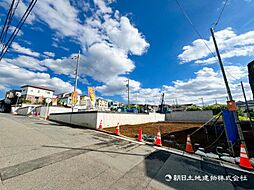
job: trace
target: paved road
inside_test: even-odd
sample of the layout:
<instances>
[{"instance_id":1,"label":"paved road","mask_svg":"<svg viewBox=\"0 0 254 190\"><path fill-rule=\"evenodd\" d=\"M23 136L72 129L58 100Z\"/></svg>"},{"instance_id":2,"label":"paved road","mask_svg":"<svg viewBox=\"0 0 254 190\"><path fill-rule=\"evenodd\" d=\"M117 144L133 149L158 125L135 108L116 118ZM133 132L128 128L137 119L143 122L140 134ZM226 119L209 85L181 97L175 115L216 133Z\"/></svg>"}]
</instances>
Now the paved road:
<instances>
[{"instance_id":1,"label":"paved road","mask_svg":"<svg viewBox=\"0 0 254 190\"><path fill-rule=\"evenodd\" d=\"M188 158L149 146L131 142L106 134L92 130L73 128L52 122L25 117L6 114L0 114L0 190L32 190L50 189L54 190L89 189L160 189L186 189L191 190L208 189L221 189L225 190L238 189L254 189L254 176L250 174L235 170L223 167L218 163L211 163L211 161L201 161ZM240 181L221 181L215 180L218 175L237 177L243 177L238 179ZM213 177L214 181L202 181L206 177Z\"/></svg>"}]
</instances>

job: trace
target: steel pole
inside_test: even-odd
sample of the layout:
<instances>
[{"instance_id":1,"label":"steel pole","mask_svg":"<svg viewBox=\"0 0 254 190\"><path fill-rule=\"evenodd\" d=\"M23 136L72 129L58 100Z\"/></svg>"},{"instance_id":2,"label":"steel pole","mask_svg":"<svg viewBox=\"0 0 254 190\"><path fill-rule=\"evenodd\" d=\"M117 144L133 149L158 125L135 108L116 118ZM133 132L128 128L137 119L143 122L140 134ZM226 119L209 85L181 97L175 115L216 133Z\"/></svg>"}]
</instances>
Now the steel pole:
<instances>
[{"instance_id":1,"label":"steel pole","mask_svg":"<svg viewBox=\"0 0 254 190\"><path fill-rule=\"evenodd\" d=\"M254 135L254 131L252 121L250 114L250 112L247 100L245 90L242 82L241 80L241 85L244 98L246 106L247 113L250 121L250 125L252 130L253 137Z\"/></svg>"},{"instance_id":2,"label":"steel pole","mask_svg":"<svg viewBox=\"0 0 254 190\"><path fill-rule=\"evenodd\" d=\"M230 101L234 100L233 99L228 82L224 68L222 61L217 44L215 37L214 32L212 28L210 28L210 30L214 44L218 59L221 70L225 84L228 96ZM244 139L244 138L239 121L238 116L235 110L234 113L235 121L236 123L239 135L240 140L245 146L247 151L247 149L246 145Z\"/></svg>"},{"instance_id":3,"label":"steel pole","mask_svg":"<svg viewBox=\"0 0 254 190\"><path fill-rule=\"evenodd\" d=\"M78 55L76 59L77 59L75 73L75 79L74 90L74 94L76 97L76 92L78 80L78 73L79 67L80 55L80 51L79 49ZM74 106L76 105L72 105L72 111L73 113Z\"/></svg>"}]
</instances>

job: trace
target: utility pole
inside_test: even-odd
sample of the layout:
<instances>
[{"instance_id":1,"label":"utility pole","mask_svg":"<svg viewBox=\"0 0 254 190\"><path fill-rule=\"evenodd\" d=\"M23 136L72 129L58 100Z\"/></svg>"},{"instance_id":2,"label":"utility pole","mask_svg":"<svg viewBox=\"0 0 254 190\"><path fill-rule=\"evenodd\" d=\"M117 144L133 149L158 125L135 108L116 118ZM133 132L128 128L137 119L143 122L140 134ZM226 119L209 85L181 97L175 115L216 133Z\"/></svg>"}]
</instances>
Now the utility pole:
<instances>
[{"instance_id":1,"label":"utility pole","mask_svg":"<svg viewBox=\"0 0 254 190\"><path fill-rule=\"evenodd\" d=\"M78 76L79 65L80 59L80 51L79 49L78 56L75 56L74 59L78 60L76 62L75 77L74 91L73 92L74 94L72 95L77 96L76 89L77 91ZM73 111L75 105L72 105L72 113ZM78 100L76 99L75 99L76 101Z\"/></svg>"},{"instance_id":2,"label":"utility pole","mask_svg":"<svg viewBox=\"0 0 254 190\"><path fill-rule=\"evenodd\" d=\"M204 101L203 97L199 98L201 99L203 108L205 107L204 102Z\"/></svg>"},{"instance_id":3,"label":"utility pole","mask_svg":"<svg viewBox=\"0 0 254 190\"><path fill-rule=\"evenodd\" d=\"M161 106L161 108L160 112L163 113L164 111L164 93L162 93Z\"/></svg>"},{"instance_id":4,"label":"utility pole","mask_svg":"<svg viewBox=\"0 0 254 190\"><path fill-rule=\"evenodd\" d=\"M213 28L210 28L210 30L214 44L217 55L221 70L225 84L229 100L229 101L233 101L233 99L228 82L224 68L219 51L216 40L214 35L214 31ZM234 111L235 122L236 122L237 127L239 135L240 141L245 145L246 151L247 149L246 145L245 143L243 134L240 126L238 117L236 111Z\"/></svg>"},{"instance_id":5,"label":"utility pole","mask_svg":"<svg viewBox=\"0 0 254 190\"><path fill-rule=\"evenodd\" d=\"M244 87L242 82L241 80L241 85L244 98L246 106L247 113L250 121L250 124L252 131L254 137L254 131L252 123L252 121L249 108L246 96Z\"/></svg>"},{"instance_id":6,"label":"utility pole","mask_svg":"<svg viewBox=\"0 0 254 190\"><path fill-rule=\"evenodd\" d=\"M129 82L129 78L127 81L127 86L126 84L128 91L128 108L130 108L130 91Z\"/></svg>"}]
</instances>

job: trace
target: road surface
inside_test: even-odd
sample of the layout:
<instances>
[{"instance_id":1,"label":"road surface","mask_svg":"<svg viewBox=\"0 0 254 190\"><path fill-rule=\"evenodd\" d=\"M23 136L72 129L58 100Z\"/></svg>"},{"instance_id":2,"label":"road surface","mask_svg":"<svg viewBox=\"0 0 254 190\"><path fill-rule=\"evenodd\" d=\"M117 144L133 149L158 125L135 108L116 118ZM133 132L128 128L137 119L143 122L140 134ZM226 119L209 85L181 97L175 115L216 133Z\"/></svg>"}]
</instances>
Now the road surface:
<instances>
[{"instance_id":1,"label":"road surface","mask_svg":"<svg viewBox=\"0 0 254 190\"><path fill-rule=\"evenodd\" d=\"M253 174L233 169L229 169L220 165L220 163L203 160L198 160L182 156L150 146L127 141L95 130L74 128L53 122L8 114L0 114L0 190L54 190L115 189L156 189L160 190L167 189L186 189L191 190L208 189L221 189L225 190L242 189L254 189L254 178Z\"/></svg>"}]
</instances>

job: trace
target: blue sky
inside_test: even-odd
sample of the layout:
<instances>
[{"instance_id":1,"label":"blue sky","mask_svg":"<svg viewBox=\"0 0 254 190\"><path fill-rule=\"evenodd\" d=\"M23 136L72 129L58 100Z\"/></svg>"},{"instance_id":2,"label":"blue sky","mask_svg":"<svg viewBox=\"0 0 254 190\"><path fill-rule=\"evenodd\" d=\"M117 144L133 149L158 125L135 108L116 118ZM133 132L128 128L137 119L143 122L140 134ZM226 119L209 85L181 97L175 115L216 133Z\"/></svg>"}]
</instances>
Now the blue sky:
<instances>
[{"instance_id":1,"label":"blue sky","mask_svg":"<svg viewBox=\"0 0 254 190\"><path fill-rule=\"evenodd\" d=\"M204 98L206 104L217 102L226 103L226 92L217 61L211 54L184 16L175 0L141 0L137 1L123 0L92 0L88 1L74 0L46 0L38 2L6 56L0 63L0 97L4 97L5 92L10 89L18 89L21 85L30 84L50 87L58 93L72 91L74 80L74 70L75 62L72 58L81 49L80 76L78 86L80 94L87 94L87 86L95 86L97 96L125 102L127 97L126 80L130 79L131 103L144 103L159 104L161 93L165 93L166 102L172 104L177 98L178 103L201 103L201 98ZM247 63L253 60L254 50L254 19L253 15L254 1L250 0L229 0L220 20L215 29L215 33L228 77L233 96L236 100L243 99L239 85L240 81L244 81L249 98L251 98L248 82ZM193 24L201 34L212 51L214 50L209 29L216 21L225 1L218 0L210 1L197 0L189 1L178 0L189 16ZM0 23L2 27L7 12L6 7L10 5L10 0L2 0L0 4ZM14 20L14 26L24 11L29 1L23 0L18 6Z\"/></svg>"}]
</instances>

